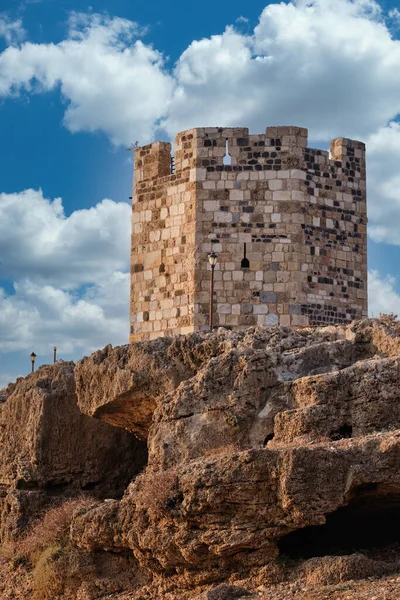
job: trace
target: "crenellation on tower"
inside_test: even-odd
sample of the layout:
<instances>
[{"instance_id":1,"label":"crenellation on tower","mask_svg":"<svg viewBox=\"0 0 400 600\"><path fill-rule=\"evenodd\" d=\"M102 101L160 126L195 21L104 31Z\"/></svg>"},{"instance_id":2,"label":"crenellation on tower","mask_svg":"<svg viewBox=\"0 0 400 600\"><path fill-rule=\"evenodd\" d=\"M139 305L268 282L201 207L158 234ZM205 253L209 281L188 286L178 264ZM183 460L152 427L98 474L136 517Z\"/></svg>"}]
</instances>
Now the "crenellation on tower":
<instances>
[{"instance_id":1,"label":"crenellation on tower","mask_svg":"<svg viewBox=\"0 0 400 600\"><path fill-rule=\"evenodd\" d=\"M219 255L215 271L214 324L233 328L257 325L300 325L346 322L367 315L365 144L342 137L331 142L330 152L308 147L308 131L302 127L267 127L265 134L250 135L247 128L196 128L178 134L175 141L175 173L171 174L171 144L157 142L136 150L132 223L131 341L149 339L165 334L184 333L208 328L210 294L208 253L214 251Z\"/></svg>"},{"instance_id":2,"label":"crenellation on tower","mask_svg":"<svg viewBox=\"0 0 400 600\"><path fill-rule=\"evenodd\" d=\"M134 157L134 183L136 184L142 181L167 176L171 174L171 144L163 142L153 142L153 143L135 150Z\"/></svg>"}]
</instances>

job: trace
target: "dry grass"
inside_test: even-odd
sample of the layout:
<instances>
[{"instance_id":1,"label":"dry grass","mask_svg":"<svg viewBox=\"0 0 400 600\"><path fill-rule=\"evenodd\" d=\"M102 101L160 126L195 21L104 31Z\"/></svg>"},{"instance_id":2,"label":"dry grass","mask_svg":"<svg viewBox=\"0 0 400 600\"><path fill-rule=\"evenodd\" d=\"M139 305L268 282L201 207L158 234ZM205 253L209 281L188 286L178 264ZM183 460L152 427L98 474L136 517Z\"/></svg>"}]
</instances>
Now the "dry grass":
<instances>
[{"instance_id":1,"label":"dry grass","mask_svg":"<svg viewBox=\"0 0 400 600\"><path fill-rule=\"evenodd\" d=\"M81 498L69 500L51 508L40 518L36 521L26 535L14 544L14 553L23 556L27 556L32 563L35 563L37 558L44 550L51 546L58 545L63 545L67 542L69 535L69 529L74 512L78 509L93 504L93 499Z\"/></svg>"},{"instance_id":2,"label":"dry grass","mask_svg":"<svg viewBox=\"0 0 400 600\"><path fill-rule=\"evenodd\" d=\"M388 313L380 313L379 318L380 320L384 322L384 324L391 326L398 325L398 315L397 315L393 313L386 314Z\"/></svg>"},{"instance_id":3,"label":"dry grass","mask_svg":"<svg viewBox=\"0 0 400 600\"><path fill-rule=\"evenodd\" d=\"M46 548L40 555L35 565L33 572L33 580L34 584L35 600L47 600L51 598L59 596L63 591L63 579L61 578L57 568L57 560L62 555L62 551L61 547L57 545L53 545Z\"/></svg>"},{"instance_id":4,"label":"dry grass","mask_svg":"<svg viewBox=\"0 0 400 600\"><path fill-rule=\"evenodd\" d=\"M152 471L145 471L138 476L135 481L136 493L135 500L138 507L146 510L156 518L160 518L165 515L176 506L179 493L179 482L177 470L174 467L167 470L154 472Z\"/></svg>"},{"instance_id":5,"label":"dry grass","mask_svg":"<svg viewBox=\"0 0 400 600\"><path fill-rule=\"evenodd\" d=\"M379 315L379 319L383 324L383 325L393 330L396 334L400 334L400 322L398 319L398 315L397 315L393 313L388 314L382 313Z\"/></svg>"},{"instance_id":6,"label":"dry grass","mask_svg":"<svg viewBox=\"0 0 400 600\"><path fill-rule=\"evenodd\" d=\"M93 500L81 497L53 506L36 521L25 536L16 541L3 544L1 551L1 555L14 569L18 567L26 567L33 583L33 599L38 600L50 600L59 596L67 589L75 589L81 582L81 577L78 552L71 547L69 537L70 524L76 510L93 504Z\"/></svg>"}]
</instances>

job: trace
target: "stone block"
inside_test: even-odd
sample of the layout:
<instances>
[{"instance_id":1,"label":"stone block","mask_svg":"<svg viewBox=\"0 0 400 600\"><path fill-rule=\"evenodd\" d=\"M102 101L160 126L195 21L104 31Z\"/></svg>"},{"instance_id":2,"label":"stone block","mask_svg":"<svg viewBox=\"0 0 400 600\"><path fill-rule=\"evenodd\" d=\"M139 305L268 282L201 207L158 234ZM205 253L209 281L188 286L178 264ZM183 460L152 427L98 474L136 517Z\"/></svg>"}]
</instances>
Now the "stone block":
<instances>
[{"instance_id":1,"label":"stone block","mask_svg":"<svg viewBox=\"0 0 400 600\"><path fill-rule=\"evenodd\" d=\"M214 213L214 212L219 210L220 206L220 202L217 200L204 200L203 203L203 207L204 211Z\"/></svg>"},{"instance_id":2,"label":"stone block","mask_svg":"<svg viewBox=\"0 0 400 600\"><path fill-rule=\"evenodd\" d=\"M273 191L280 190L282 190L283 186L283 183L282 179L273 179L269 181L269 189Z\"/></svg>"},{"instance_id":3,"label":"stone block","mask_svg":"<svg viewBox=\"0 0 400 600\"><path fill-rule=\"evenodd\" d=\"M273 292L261 292L260 295L260 302L267 303L276 303L277 301L277 294Z\"/></svg>"},{"instance_id":4,"label":"stone block","mask_svg":"<svg viewBox=\"0 0 400 600\"><path fill-rule=\"evenodd\" d=\"M232 305L227 303L223 303L225 304L217 304L217 313L224 315L230 314L232 311Z\"/></svg>"},{"instance_id":5,"label":"stone block","mask_svg":"<svg viewBox=\"0 0 400 600\"><path fill-rule=\"evenodd\" d=\"M268 313L268 306L265 305L265 304L262 304L258 305L254 305L253 310L254 314L260 315L264 315Z\"/></svg>"},{"instance_id":6,"label":"stone block","mask_svg":"<svg viewBox=\"0 0 400 600\"><path fill-rule=\"evenodd\" d=\"M265 323L270 326L277 325L279 324L279 319L278 315L274 314L270 314L266 316Z\"/></svg>"},{"instance_id":7,"label":"stone block","mask_svg":"<svg viewBox=\"0 0 400 600\"><path fill-rule=\"evenodd\" d=\"M301 305L294 304L290 304L289 307L289 311L291 315L301 315L302 313L302 309Z\"/></svg>"},{"instance_id":8,"label":"stone block","mask_svg":"<svg viewBox=\"0 0 400 600\"><path fill-rule=\"evenodd\" d=\"M249 303L244 303L246 304L243 304L241 308L242 308L242 313L245 314L252 314L253 312L253 305Z\"/></svg>"}]
</instances>

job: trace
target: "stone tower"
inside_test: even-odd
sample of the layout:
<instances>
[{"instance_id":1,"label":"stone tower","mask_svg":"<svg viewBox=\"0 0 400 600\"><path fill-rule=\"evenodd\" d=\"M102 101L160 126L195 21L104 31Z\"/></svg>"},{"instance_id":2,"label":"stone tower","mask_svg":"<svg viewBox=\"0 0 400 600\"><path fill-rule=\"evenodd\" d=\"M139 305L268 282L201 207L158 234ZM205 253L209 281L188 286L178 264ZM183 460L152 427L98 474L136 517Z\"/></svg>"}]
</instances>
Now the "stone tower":
<instances>
[{"instance_id":1,"label":"stone tower","mask_svg":"<svg viewBox=\"0 0 400 600\"><path fill-rule=\"evenodd\" d=\"M215 270L214 325L237 328L255 325L316 325L347 322L367 315L366 195L365 146L362 142L341 138L331 141L330 152L308 148L307 130L299 127L268 127L265 134L250 135L247 128L196 128L178 134L175 143L174 166L171 166L171 144L156 142L136 150L133 199L131 265L131 341L146 340L166 334L187 333L208 328L210 292L210 268L207 255L213 250L219 256Z\"/></svg>"}]
</instances>

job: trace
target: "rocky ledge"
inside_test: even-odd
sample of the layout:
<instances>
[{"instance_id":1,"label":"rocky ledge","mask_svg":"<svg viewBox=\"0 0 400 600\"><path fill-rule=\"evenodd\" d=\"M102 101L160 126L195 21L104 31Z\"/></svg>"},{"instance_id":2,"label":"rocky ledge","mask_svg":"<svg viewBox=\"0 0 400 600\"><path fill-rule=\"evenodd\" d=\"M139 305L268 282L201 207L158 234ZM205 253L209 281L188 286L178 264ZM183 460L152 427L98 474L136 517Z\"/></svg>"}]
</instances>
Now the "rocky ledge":
<instances>
[{"instance_id":1,"label":"rocky ledge","mask_svg":"<svg viewBox=\"0 0 400 600\"><path fill-rule=\"evenodd\" d=\"M364 584L352 580L382 577L382 586L388 600L398 597L400 564L400 326L394 319L366 320L343 326L290 329L283 327L253 328L241 332L221 330L208 334L194 334L101 350L76 364L69 396L77 414L94 428L105 427L103 451L91 460L95 474L106 463L105 479L111 477L115 465L114 481L123 482L123 471L131 481L122 497L94 500L82 506L71 520L70 539L75 548L105 565L118 562L136 573L128 585L113 586L113 597L88 585L73 598L165 599L228 600L235 598L364 598ZM36 456L28 445L23 478L18 465L11 469L8 483L31 480L45 487L55 478L65 480L68 469L57 458L57 464L32 471ZM148 463L131 458L133 434L141 440L134 453L141 453L147 441ZM39 380L25 379L25 398L38 395ZM45 376L48 402L60 375L50 372ZM1 409L11 411L14 388L10 387ZM81 488L90 477L81 466L75 468ZM57 450L47 440L38 463ZM68 465L74 465L75 458L66 451L61 452ZM37 425L46 440L49 434ZM29 410L25 422L33 422ZM129 438L108 437L120 433ZM111 455L105 450L115 443ZM128 463L136 464L129 474ZM11 455L4 462L12 465Z\"/></svg>"},{"instance_id":2,"label":"rocky ledge","mask_svg":"<svg viewBox=\"0 0 400 600\"><path fill-rule=\"evenodd\" d=\"M21 378L0 392L0 543L18 536L52 501L86 495L100 498L121 497L128 483L147 462L147 452L145 446L126 431L89 418L81 413L77 404L73 363L63 362L55 365L41 367L38 371L25 378Z\"/></svg>"},{"instance_id":3,"label":"rocky ledge","mask_svg":"<svg viewBox=\"0 0 400 600\"><path fill-rule=\"evenodd\" d=\"M79 407L84 413L123 427L148 441L149 459L145 471L130 484L122 500L85 509L73 520L72 535L76 544L87 550L132 551L142 569L150 570L153 583L145 597L143 588L138 597L192 598L205 586L244 581L246 588L300 578L334 584L344 579L395 572L400 566L399 538L400 488L400 336L398 326L390 320L382 321L367 320L347 326L293 329L281 327L255 328L240 332L221 330L215 333L162 339L115 348L108 347L77 364L75 369Z\"/></svg>"}]
</instances>

